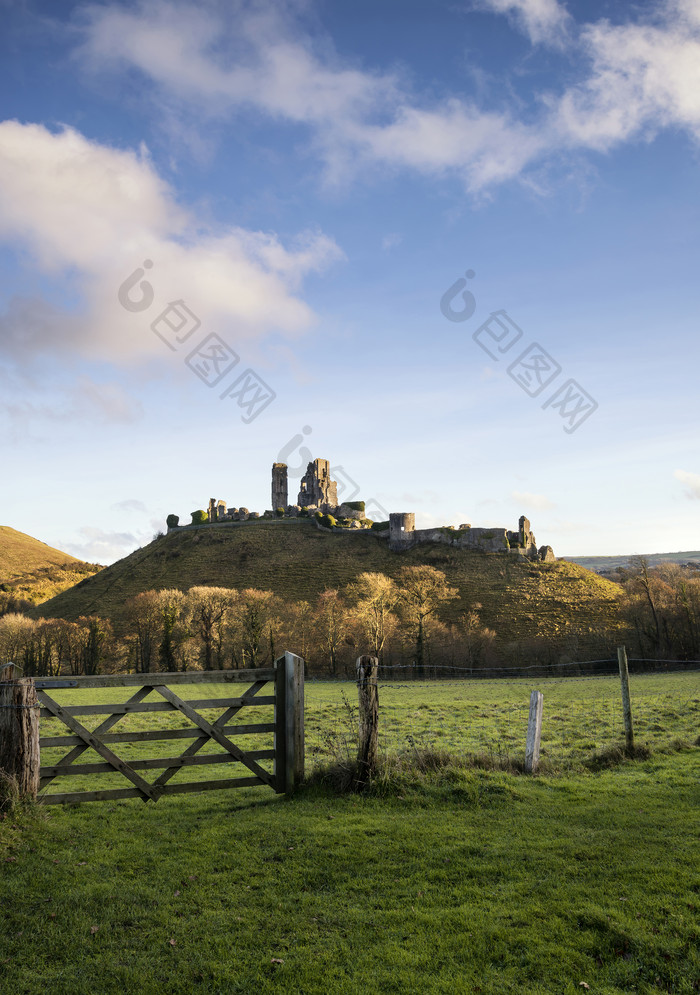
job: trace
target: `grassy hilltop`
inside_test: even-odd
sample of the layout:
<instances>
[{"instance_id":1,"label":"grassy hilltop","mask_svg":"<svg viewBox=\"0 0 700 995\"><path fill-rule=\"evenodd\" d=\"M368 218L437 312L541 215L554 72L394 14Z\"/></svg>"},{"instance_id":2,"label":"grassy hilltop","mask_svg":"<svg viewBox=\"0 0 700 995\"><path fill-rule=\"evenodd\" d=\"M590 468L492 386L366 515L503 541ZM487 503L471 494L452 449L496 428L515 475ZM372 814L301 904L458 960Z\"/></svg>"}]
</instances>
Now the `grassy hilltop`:
<instances>
[{"instance_id":1,"label":"grassy hilltop","mask_svg":"<svg viewBox=\"0 0 700 995\"><path fill-rule=\"evenodd\" d=\"M583 633L613 633L620 627L616 585L571 562L540 563L509 556L454 549L438 544L421 545L401 554L390 551L386 541L369 532L329 533L318 530L313 522L301 520L259 521L176 530L156 540L42 605L38 614L75 620L80 615L97 614L111 618L119 629L127 599L150 588L187 588L197 585L268 589L288 601L313 600L326 588L341 589L364 571L381 572L394 577L404 565L429 564L445 572L450 583L458 588L461 596L445 608L447 622L478 605L482 624L494 629L504 642L535 635L562 636L567 625Z\"/></svg>"},{"instance_id":2,"label":"grassy hilltop","mask_svg":"<svg viewBox=\"0 0 700 995\"><path fill-rule=\"evenodd\" d=\"M6 526L0 526L0 591L31 602L39 603L53 597L60 592L99 570L100 566L87 563L21 532Z\"/></svg>"}]
</instances>

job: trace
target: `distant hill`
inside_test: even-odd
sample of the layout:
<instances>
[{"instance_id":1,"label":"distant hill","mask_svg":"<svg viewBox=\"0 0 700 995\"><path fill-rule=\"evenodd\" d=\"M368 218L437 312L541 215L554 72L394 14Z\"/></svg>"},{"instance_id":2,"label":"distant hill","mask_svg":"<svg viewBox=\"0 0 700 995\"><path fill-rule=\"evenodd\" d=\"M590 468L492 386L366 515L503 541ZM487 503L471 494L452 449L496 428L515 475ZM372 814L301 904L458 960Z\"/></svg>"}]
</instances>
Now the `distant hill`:
<instances>
[{"instance_id":1,"label":"distant hill","mask_svg":"<svg viewBox=\"0 0 700 995\"><path fill-rule=\"evenodd\" d=\"M446 614L454 620L478 604L482 623L494 629L502 641L513 641L535 635L562 635L568 625L590 635L617 631L621 626L617 602L619 587L576 564L563 561L552 563L532 562L519 557L454 549L438 544L424 544L402 554L390 551L385 540L370 532L354 532L347 535L322 532L311 521L281 519L179 529L157 539L35 609L32 613L75 620L79 615L98 614L112 619L118 632L123 622L125 601L142 591L172 587L184 590L195 585L267 589L289 601L313 600L326 588L342 589L362 571L381 572L394 577L404 565L427 563L445 572L450 583L458 588L461 596L449 605Z\"/></svg>"},{"instance_id":2,"label":"distant hill","mask_svg":"<svg viewBox=\"0 0 700 995\"><path fill-rule=\"evenodd\" d=\"M102 568L98 565L87 563L8 526L0 526L0 592L25 600L38 603L52 597Z\"/></svg>"},{"instance_id":3,"label":"distant hill","mask_svg":"<svg viewBox=\"0 0 700 995\"><path fill-rule=\"evenodd\" d=\"M682 565L690 564L697 565L700 569L700 551L689 551L685 552L644 554L632 554L620 556L567 556L562 558L568 561L576 563L596 572L609 572L618 567L627 567L634 557L642 556L648 560L650 566L658 566L664 563L676 563Z\"/></svg>"}]
</instances>

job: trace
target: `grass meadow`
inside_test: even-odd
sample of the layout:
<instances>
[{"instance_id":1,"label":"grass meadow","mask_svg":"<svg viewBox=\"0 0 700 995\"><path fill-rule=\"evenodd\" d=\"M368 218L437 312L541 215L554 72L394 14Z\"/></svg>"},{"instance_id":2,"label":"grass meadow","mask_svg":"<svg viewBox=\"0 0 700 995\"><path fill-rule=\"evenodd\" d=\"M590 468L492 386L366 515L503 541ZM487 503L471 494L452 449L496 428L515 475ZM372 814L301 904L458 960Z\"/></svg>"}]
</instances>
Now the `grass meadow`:
<instances>
[{"instance_id":1,"label":"grass meadow","mask_svg":"<svg viewBox=\"0 0 700 995\"><path fill-rule=\"evenodd\" d=\"M516 772L524 751L530 685L525 681L380 684L380 743L385 770L369 794L336 796L319 776L289 799L262 787L174 796L147 805L136 799L15 810L0 820L0 991L10 993L250 993L489 993L693 993L700 991L699 674L632 676L632 705L638 743L647 746L644 758L612 763L621 735L619 681L607 678L536 682L545 695L541 774L534 778ZM355 685L309 682L306 691L307 771L351 753ZM124 759L177 755L189 740L112 746ZM61 704L125 700L134 688L53 692ZM187 726L180 714L130 715L113 729ZM65 778L49 791L124 785L117 775ZM240 767L221 764L179 772L173 781L241 774ZM231 687L196 685L175 688L190 699L237 694ZM269 721L272 708L263 706L238 713L242 722ZM270 748L270 737L247 736L240 742L253 749ZM54 763L66 750L42 750L42 764ZM41 720L43 736L59 733L58 722ZM443 755L441 765L420 764L429 755ZM78 717L91 728L104 716Z\"/></svg>"}]
</instances>

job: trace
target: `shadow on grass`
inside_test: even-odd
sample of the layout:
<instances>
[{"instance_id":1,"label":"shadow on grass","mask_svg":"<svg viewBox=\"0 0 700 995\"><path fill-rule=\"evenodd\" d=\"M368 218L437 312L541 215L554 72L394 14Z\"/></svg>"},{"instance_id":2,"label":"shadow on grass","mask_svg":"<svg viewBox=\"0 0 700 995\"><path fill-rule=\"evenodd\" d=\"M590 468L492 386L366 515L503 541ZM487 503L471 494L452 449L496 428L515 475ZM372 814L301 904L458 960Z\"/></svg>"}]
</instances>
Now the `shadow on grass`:
<instances>
[{"instance_id":1,"label":"shadow on grass","mask_svg":"<svg viewBox=\"0 0 700 995\"><path fill-rule=\"evenodd\" d=\"M407 750L381 757L373 774L368 777L364 775L357 760L348 756L334 758L316 767L305 782L304 789L314 792L319 790L333 794L361 793L374 796L400 795L403 791L463 782L474 771L504 772L516 775L525 773L524 762L511 758L499 758L484 754L473 754L459 756L431 747L418 746L414 744Z\"/></svg>"},{"instance_id":2,"label":"shadow on grass","mask_svg":"<svg viewBox=\"0 0 700 995\"><path fill-rule=\"evenodd\" d=\"M587 769L594 771L599 771L609 769L636 761L646 761L654 754L670 754L689 751L696 746L700 746L700 736L693 744L682 738L676 738L664 746L656 747L653 751L647 744L637 744L632 749L628 749L625 744L614 744L595 752L584 764Z\"/></svg>"}]
</instances>

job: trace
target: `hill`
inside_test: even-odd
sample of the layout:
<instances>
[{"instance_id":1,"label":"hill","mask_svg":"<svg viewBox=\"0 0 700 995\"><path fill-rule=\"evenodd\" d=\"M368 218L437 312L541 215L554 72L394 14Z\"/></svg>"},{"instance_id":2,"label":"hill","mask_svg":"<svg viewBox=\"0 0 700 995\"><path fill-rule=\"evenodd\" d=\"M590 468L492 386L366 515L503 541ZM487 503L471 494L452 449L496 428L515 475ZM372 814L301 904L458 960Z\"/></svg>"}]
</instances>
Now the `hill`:
<instances>
[{"instance_id":1,"label":"hill","mask_svg":"<svg viewBox=\"0 0 700 995\"><path fill-rule=\"evenodd\" d=\"M628 567L632 559L641 556L648 561L650 567L656 567L669 563L697 566L700 570L700 551L684 551L672 553L634 554L615 556L567 556L562 558L597 572L610 572L619 567Z\"/></svg>"},{"instance_id":2,"label":"hill","mask_svg":"<svg viewBox=\"0 0 700 995\"><path fill-rule=\"evenodd\" d=\"M73 586L88 575L93 574L101 569L100 565L90 564L52 547L34 538L7 526L0 526L0 591L14 598L39 603L53 597L65 589Z\"/></svg>"},{"instance_id":3,"label":"hill","mask_svg":"<svg viewBox=\"0 0 700 995\"><path fill-rule=\"evenodd\" d=\"M538 636L561 636L574 630L593 641L609 633L612 638L622 625L617 608L618 586L571 562L559 561L552 563L533 562L517 557L454 549L438 544L425 544L403 553L389 551L386 541L369 532L353 532L346 535L322 532L311 521L288 520L262 520L175 530L103 570L35 609L33 614L75 620L79 615L98 614L112 619L118 632L123 622L125 602L138 593L153 588L186 588L199 585L268 589L287 600L313 600L326 588L342 589L363 571L381 572L395 577L402 566L426 563L443 571L461 595L446 608L445 620L452 620L477 606L482 623L495 630L503 642Z\"/></svg>"}]
</instances>

